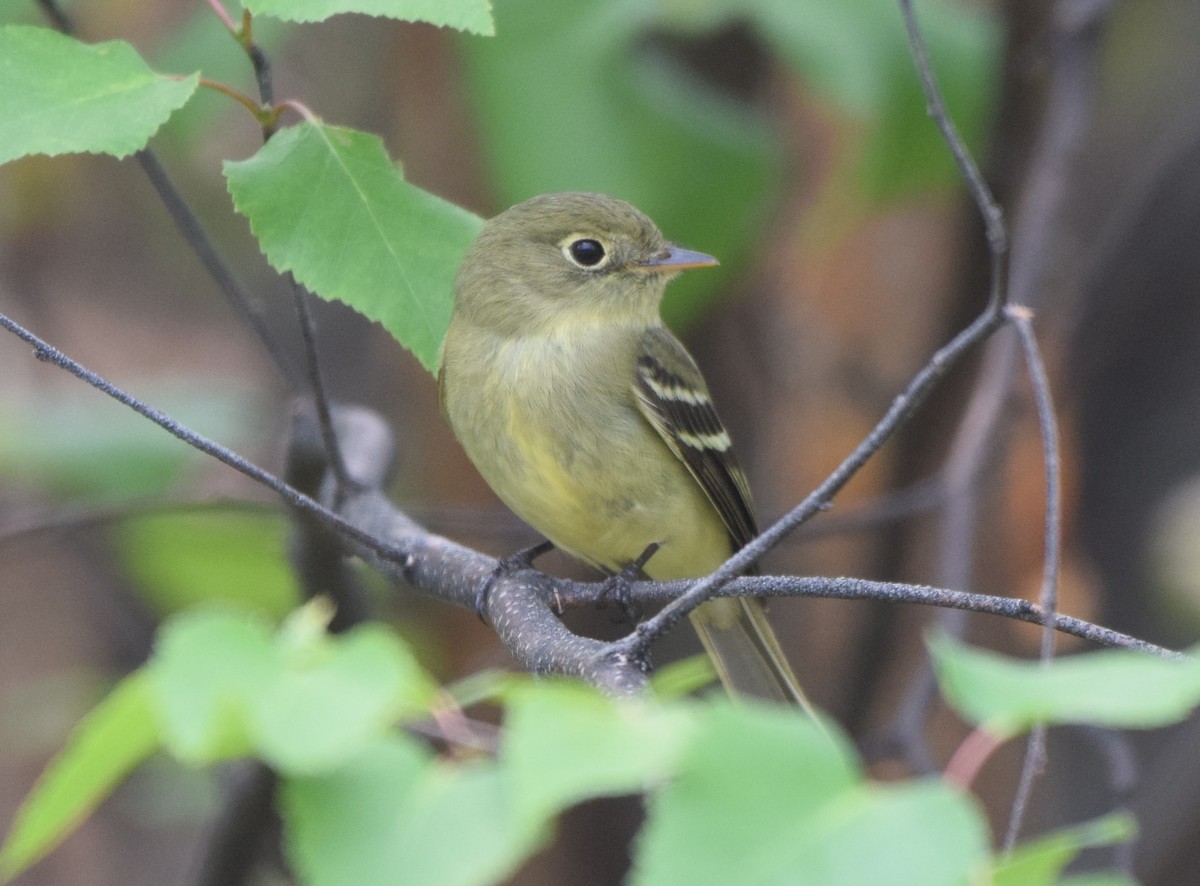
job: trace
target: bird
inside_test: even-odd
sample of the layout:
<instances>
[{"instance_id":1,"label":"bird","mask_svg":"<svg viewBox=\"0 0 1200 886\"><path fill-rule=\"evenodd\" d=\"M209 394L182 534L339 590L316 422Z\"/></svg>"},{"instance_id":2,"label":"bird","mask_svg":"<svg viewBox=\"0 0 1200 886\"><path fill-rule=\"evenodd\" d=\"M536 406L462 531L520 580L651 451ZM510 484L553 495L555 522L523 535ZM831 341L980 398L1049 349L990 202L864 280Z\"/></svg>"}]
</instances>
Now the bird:
<instances>
[{"instance_id":1,"label":"bird","mask_svg":"<svg viewBox=\"0 0 1200 886\"><path fill-rule=\"evenodd\" d=\"M455 277L453 311L441 352L438 379L441 404L453 433L484 480L513 512L564 552L613 577L635 569L652 579L686 579L707 575L758 534L749 486L697 363L661 319L660 305L667 283L680 271L717 265L716 259L669 242L649 217L624 200L596 193L568 192L533 196L488 220L466 254ZM809 706L758 598L734 597L706 601L688 615L723 684L733 694Z\"/></svg>"}]
</instances>

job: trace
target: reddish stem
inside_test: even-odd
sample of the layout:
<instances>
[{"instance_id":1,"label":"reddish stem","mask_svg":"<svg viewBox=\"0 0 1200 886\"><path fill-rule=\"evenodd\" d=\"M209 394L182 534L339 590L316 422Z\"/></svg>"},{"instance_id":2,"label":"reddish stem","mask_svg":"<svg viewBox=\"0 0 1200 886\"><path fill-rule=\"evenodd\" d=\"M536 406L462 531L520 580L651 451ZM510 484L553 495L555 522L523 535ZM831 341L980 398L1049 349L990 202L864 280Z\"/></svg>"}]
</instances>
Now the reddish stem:
<instances>
[{"instance_id":1,"label":"reddish stem","mask_svg":"<svg viewBox=\"0 0 1200 886\"><path fill-rule=\"evenodd\" d=\"M997 734L989 731L984 727L977 727L966 738L957 749L947 764L943 774L945 780L965 791L969 789L971 784L984 764L994 751L1007 740L1009 736Z\"/></svg>"}]
</instances>

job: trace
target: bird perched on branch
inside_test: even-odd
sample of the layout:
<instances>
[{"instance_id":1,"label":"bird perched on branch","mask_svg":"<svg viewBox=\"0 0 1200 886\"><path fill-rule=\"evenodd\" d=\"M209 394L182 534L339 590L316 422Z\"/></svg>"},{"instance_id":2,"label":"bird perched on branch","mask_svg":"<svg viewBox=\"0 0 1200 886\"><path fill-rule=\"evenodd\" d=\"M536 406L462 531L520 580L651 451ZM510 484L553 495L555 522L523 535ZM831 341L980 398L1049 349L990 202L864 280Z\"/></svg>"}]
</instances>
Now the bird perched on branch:
<instances>
[{"instance_id":1,"label":"bird perched on branch","mask_svg":"<svg viewBox=\"0 0 1200 886\"><path fill-rule=\"evenodd\" d=\"M444 343L439 379L442 404L454 433L485 480L513 511L562 550L611 575L638 568L653 579L694 578L708 574L758 533L748 485L695 361L661 321L660 304L667 282L680 271L717 264L715 258L671 244L648 217L624 201L598 194L562 193L539 196L515 206L488 221L464 260L456 277L453 315ZM757 599L725 598L704 603L689 614L722 682L733 692L808 705Z\"/></svg>"}]
</instances>

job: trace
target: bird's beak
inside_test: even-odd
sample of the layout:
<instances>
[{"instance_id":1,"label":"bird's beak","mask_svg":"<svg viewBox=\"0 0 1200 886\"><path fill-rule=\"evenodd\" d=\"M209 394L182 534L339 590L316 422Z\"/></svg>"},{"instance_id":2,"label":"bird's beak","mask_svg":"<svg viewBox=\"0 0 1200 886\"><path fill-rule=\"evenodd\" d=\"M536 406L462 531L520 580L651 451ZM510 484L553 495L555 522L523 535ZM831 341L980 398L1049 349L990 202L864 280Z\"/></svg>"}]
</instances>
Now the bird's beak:
<instances>
[{"instance_id":1,"label":"bird's beak","mask_svg":"<svg viewBox=\"0 0 1200 886\"><path fill-rule=\"evenodd\" d=\"M652 256L639 266L645 270L672 273L688 269L714 266L720 263L713 256L683 248L670 243L667 248Z\"/></svg>"}]
</instances>

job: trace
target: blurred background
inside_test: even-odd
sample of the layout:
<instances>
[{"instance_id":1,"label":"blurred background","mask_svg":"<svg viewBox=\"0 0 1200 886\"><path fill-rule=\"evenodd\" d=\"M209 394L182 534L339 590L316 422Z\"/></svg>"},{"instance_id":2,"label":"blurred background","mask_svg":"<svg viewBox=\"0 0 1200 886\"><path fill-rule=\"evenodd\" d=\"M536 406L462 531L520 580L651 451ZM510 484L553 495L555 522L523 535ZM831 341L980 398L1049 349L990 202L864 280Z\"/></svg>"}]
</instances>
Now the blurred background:
<instances>
[{"instance_id":1,"label":"blurred background","mask_svg":"<svg viewBox=\"0 0 1200 886\"><path fill-rule=\"evenodd\" d=\"M538 192L599 189L635 202L677 242L719 256L721 267L673 284L665 313L696 355L747 467L764 524L796 504L853 448L932 352L983 308L990 272L982 225L925 110L897 11L891 0L712 0L708 3L497 0L495 39L352 15L309 27L257 20L254 33L273 61L277 97L300 99L328 121L380 133L409 180L485 216ZM944 2L917 3L953 116L1009 215L1013 246L1008 278L1014 297L1032 308L1053 381L1064 451L1063 611L1170 646L1192 644L1200 627L1200 59L1200 5L1195 0ZM7 341L0 339L0 748L0 828L79 717L149 651L159 618L214 595L280 615L296 603L285 519L263 491ZM280 472L292 398L254 337L238 323L132 160L76 156L26 159L0 168L0 308L87 366L263 466ZM768 558L767 572L901 580L1035 598L1042 576L1044 470L1028 384L1005 331L947 379L913 422L838 497L836 507ZM857 602L777 600L771 615L812 699L844 724L882 778L941 766L967 730L924 693L922 632L939 616L930 610ZM433 530L496 555L513 552L534 537L490 495L439 417L434 380L381 330L338 305L316 304L321 356L336 399L368 404L389 417L401 445L394 499ZM1104 734L1064 730L1051 736L1049 769L1035 790L1028 834L1128 805L1140 818L1135 871L1146 884L1194 883L1200 852L1200 725L1193 723L1119 743ZM24 885L190 883L229 773L212 776L162 761L143 768L61 848L16 882ZM242 108L203 89L151 144L288 349L298 340L287 293L229 203L220 162L252 155L262 134ZM129 39L161 72L193 71L253 91L247 62L205 3L90 0L70 7L83 40ZM572 810L553 844L515 876L518 883L618 882L640 814L637 802L612 799ZM447 680L510 661L475 615L372 584L372 602ZM983 616L959 620L971 641L1021 655L1036 655L1038 630ZM1014 745L988 764L978 786L1002 835L1021 757ZM578 614L571 623L600 636L617 630L609 613ZM35 4L7 0L0 21L37 22ZM586 575L553 555L542 566L560 574ZM287 882L266 863L256 883Z\"/></svg>"}]
</instances>

